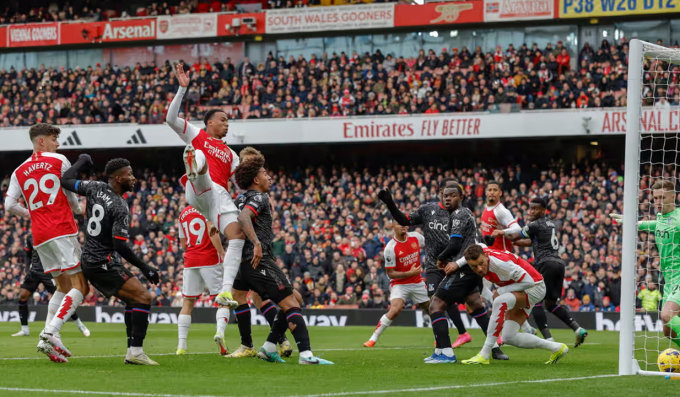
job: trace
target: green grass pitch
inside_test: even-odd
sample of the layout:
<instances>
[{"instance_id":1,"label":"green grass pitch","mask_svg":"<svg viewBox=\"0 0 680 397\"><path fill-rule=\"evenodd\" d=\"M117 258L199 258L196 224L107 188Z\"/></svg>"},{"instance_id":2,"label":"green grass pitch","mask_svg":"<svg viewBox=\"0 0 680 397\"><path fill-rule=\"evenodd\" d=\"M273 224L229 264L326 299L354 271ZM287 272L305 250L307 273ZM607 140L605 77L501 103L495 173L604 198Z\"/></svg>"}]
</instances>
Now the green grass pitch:
<instances>
[{"instance_id":1,"label":"green grass pitch","mask_svg":"<svg viewBox=\"0 0 680 397\"><path fill-rule=\"evenodd\" d=\"M88 324L93 336L84 339L71 322L64 326L62 338L75 356L66 364L54 364L36 352L37 337L42 324L31 324L31 337L11 337L19 328L18 323L0 323L0 396L67 396L71 395L154 396L281 396L340 395L403 396L424 393L443 396L608 396L664 396L679 395L680 383L660 377L596 377L616 374L618 361L618 332L591 332L586 345L573 350L555 366L543 365L550 353L540 350L524 350L507 346L503 348L512 360L505 362L493 362L488 366L466 366L458 364L426 365L422 360L431 353L433 336L429 329L394 327L387 330L374 349L361 347L373 331L373 327L310 327L312 346L316 354L335 362L335 366L301 366L297 364L297 352L284 364L272 364L254 359L229 359L219 356L212 340L214 326L207 324L192 324L189 339L189 356L175 356L177 334L175 325L151 325L145 343L146 352L161 364L158 368L123 365L126 346L124 324ZM474 330L472 343L455 350L460 361L477 353L483 341L482 331ZM232 323L227 330L228 347L235 349L239 343L237 327ZM253 334L256 347L264 341L268 329L262 326L253 326ZM573 345L573 333L559 329L553 333L558 340Z\"/></svg>"}]
</instances>

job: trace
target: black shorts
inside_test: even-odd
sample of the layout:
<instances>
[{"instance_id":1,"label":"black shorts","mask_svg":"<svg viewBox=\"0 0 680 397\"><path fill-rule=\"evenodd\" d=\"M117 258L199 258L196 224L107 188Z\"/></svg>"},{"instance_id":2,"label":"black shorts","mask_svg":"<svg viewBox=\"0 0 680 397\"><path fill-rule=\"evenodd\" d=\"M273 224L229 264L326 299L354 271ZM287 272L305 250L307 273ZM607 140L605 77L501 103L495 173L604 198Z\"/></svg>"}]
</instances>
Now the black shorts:
<instances>
[{"instance_id":1,"label":"black shorts","mask_svg":"<svg viewBox=\"0 0 680 397\"><path fill-rule=\"evenodd\" d=\"M293 289L291 283L272 258L262 258L256 269L252 268L251 259L246 259L242 260L238 274L232 288L242 291L252 290L259 294L263 300L270 299L277 304L284 299L293 294Z\"/></svg>"},{"instance_id":2,"label":"black shorts","mask_svg":"<svg viewBox=\"0 0 680 397\"><path fill-rule=\"evenodd\" d=\"M535 267L543 277L546 288L546 294L544 300L551 300L556 302L561 298L564 278L565 274L565 265L556 261L545 261L536 265Z\"/></svg>"},{"instance_id":3,"label":"black shorts","mask_svg":"<svg viewBox=\"0 0 680 397\"><path fill-rule=\"evenodd\" d=\"M475 274L465 273L459 271L445 277L439 285L434 295L445 302L450 306L454 304L465 304L469 295L481 292L480 287L481 277Z\"/></svg>"},{"instance_id":4,"label":"black shorts","mask_svg":"<svg viewBox=\"0 0 680 397\"><path fill-rule=\"evenodd\" d=\"M430 269L426 271L425 276L425 280L427 289L428 297L432 297L436 292L437 288L446 275L444 271L439 269Z\"/></svg>"},{"instance_id":5,"label":"black shorts","mask_svg":"<svg viewBox=\"0 0 680 397\"><path fill-rule=\"evenodd\" d=\"M87 264L83 262L81 265L82 271L87 280L101 293L108 298L112 296L117 296L119 292L127 281L135 276L133 273L125 267L122 263L114 261L108 261L98 264Z\"/></svg>"},{"instance_id":6,"label":"black shorts","mask_svg":"<svg viewBox=\"0 0 680 397\"><path fill-rule=\"evenodd\" d=\"M38 286L42 283L44 287L50 294L54 294L56 290L56 285L54 281L53 277L42 272L28 271L25 276L20 288L27 290L32 294L37 290Z\"/></svg>"}]
</instances>

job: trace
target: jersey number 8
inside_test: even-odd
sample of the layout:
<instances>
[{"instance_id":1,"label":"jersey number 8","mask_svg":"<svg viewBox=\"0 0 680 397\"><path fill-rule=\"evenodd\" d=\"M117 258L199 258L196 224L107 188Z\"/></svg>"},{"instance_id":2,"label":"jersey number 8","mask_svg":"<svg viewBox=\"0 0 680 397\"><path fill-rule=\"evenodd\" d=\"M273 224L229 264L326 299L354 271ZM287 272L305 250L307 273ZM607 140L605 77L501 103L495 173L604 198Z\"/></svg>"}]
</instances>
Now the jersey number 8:
<instances>
[{"instance_id":1,"label":"jersey number 8","mask_svg":"<svg viewBox=\"0 0 680 397\"><path fill-rule=\"evenodd\" d=\"M40 180L39 182L32 178L26 180L23 187L26 192L33 186L33 190L29 197L28 202L31 211L43 207L43 201L35 201L39 191L45 194L49 195L46 206L54 203L60 188L60 180L55 174L45 174ZM47 186L48 181L53 181L52 187Z\"/></svg>"},{"instance_id":2,"label":"jersey number 8","mask_svg":"<svg viewBox=\"0 0 680 397\"><path fill-rule=\"evenodd\" d=\"M87 231L91 236L95 237L99 235L102 230L101 221L103 220L105 213L104 208L99 204L94 204L92 208L92 215L89 219L87 223Z\"/></svg>"}]
</instances>

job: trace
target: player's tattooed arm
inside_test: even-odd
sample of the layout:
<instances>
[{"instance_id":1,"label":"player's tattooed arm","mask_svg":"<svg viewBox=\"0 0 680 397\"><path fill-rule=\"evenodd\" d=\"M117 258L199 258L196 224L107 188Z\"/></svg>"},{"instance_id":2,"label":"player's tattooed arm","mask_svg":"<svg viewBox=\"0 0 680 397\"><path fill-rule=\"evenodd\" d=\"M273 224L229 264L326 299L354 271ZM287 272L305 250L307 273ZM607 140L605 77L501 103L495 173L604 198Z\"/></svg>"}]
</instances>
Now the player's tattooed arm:
<instances>
[{"instance_id":1,"label":"player's tattooed arm","mask_svg":"<svg viewBox=\"0 0 680 397\"><path fill-rule=\"evenodd\" d=\"M386 189L381 189L378 194L378 198L385 203L388 209L392 215L396 222L403 226L409 226L410 224L408 217L399 210L393 200L390 192Z\"/></svg>"},{"instance_id":2,"label":"player's tattooed arm","mask_svg":"<svg viewBox=\"0 0 680 397\"><path fill-rule=\"evenodd\" d=\"M261 244L255 232L252 220L256 215L254 211L247 207L245 207L238 216L238 220L242 230L249 240L253 243L254 247L254 252L252 262L253 268L257 268L261 259L263 255L262 248Z\"/></svg>"},{"instance_id":3,"label":"player's tattooed arm","mask_svg":"<svg viewBox=\"0 0 680 397\"><path fill-rule=\"evenodd\" d=\"M74 164L62 175L61 182L62 187L74 193L78 193L77 187L80 181L78 181L78 175L86 170L86 168L93 164L91 157L87 154L81 154L75 164Z\"/></svg>"}]
</instances>

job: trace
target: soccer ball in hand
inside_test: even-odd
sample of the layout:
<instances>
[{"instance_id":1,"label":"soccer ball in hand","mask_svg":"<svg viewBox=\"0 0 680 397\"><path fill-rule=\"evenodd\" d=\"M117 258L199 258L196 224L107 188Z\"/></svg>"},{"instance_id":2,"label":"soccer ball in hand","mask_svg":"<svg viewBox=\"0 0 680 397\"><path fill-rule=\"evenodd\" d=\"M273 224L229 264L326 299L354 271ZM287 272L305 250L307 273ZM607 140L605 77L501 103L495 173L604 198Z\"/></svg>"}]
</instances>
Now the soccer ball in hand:
<instances>
[{"instance_id":1,"label":"soccer ball in hand","mask_svg":"<svg viewBox=\"0 0 680 397\"><path fill-rule=\"evenodd\" d=\"M680 372L680 351L672 348L669 348L660 353L658 357L657 362L659 370L663 372L674 373Z\"/></svg>"}]
</instances>

